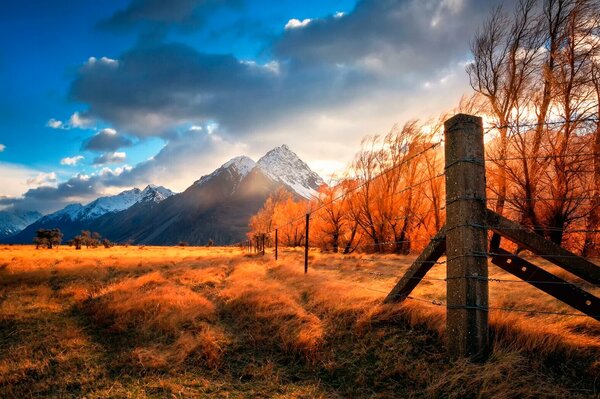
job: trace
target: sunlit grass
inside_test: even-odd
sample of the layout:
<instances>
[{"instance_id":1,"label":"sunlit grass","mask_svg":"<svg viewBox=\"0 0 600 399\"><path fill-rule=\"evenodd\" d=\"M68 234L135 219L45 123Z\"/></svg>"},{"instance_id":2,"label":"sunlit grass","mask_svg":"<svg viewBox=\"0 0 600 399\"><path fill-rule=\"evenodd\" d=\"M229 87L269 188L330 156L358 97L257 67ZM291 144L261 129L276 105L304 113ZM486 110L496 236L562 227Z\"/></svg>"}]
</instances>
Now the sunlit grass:
<instances>
[{"instance_id":1,"label":"sunlit grass","mask_svg":"<svg viewBox=\"0 0 600 399\"><path fill-rule=\"evenodd\" d=\"M283 249L277 262L268 250L265 257L245 253L239 248L165 247L119 247L76 250L68 247L39 251L30 246L0 246L0 397L48 396L125 397L199 396L236 397L389 397L393 395L423 397L453 396L486 397L591 397L600 368L600 324L591 318L490 311L490 322L495 350L486 366L461 362L456 368L446 361L444 345L445 307L410 299L398 305L382 305L382 300L414 258L389 255L333 255L311 250L309 272L304 275L302 251ZM572 309L525 283L490 283L490 306L575 313ZM445 265L435 266L412 294L418 299L445 301L445 273ZM516 279L491 265L489 273L498 278ZM548 269L559 273L558 268L542 263ZM585 287L599 296L598 288Z\"/></svg>"}]
</instances>

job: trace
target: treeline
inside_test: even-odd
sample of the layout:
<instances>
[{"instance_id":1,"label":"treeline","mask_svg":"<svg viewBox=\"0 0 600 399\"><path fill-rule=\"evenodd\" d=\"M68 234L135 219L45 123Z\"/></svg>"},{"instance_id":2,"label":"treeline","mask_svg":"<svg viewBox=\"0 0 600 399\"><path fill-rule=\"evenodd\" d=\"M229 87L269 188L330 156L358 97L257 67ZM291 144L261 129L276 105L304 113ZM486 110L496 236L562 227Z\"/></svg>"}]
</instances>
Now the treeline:
<instances>
[{"instance_id":1,"label":"treeline","mask_svg":"<svg viewBox=\"0 0 600 399\"><path fill-rule=\"evenodd\" d=\"M597 255L599 251L600 207L600 3L596 0L521 0L514 10L495 9L471 42L472 62L466 67L474 94L463 100L454 111L480 115L484 118L486 131L488 206L555 242L585 255ZM267 201L262 209L250 222L250 237L278 229L281 245L296 246L304 242L304 215L312 210L310 237L311 245L346 253L356 251L408 253L420 250L443 224L445 197L443 175L443 145L431 149L442 137L441 123L450 113L432 122L411 121L383 136L368 137L345 174L334 184L322 188L313 201L298 201L285 192L279 192Z\"/></svg>"},{"instance_id":2,"label":"treeline","mask_svg":"<svg viewBox=\"0 0 600 399\"><path fill-rule=\"evenodd\" d=\"M81 233L67 242L67 245L72 246L79 250L84 246L87 248L96 248L100 246L107 248L114 246L113 242L106 238L102 238L100 234L96 232L86 231L81 231ZM60 229L56 228L51 229L39 229L36 231L36 235L33 239L33 243L36 245L36 249L42 247L50 249L61 244L64 236ZM126 245L131 245L129 241Z\"/></svg>"}]
</instances>

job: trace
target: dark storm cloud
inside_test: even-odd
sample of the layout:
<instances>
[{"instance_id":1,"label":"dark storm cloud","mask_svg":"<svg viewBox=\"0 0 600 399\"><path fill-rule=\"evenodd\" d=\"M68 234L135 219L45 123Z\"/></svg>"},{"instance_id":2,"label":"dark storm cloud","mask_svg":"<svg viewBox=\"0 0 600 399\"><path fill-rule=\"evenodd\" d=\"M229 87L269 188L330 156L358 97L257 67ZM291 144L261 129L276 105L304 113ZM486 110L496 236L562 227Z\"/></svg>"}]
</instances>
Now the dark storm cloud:
<instances>
[{"instance_id":1,"label":"dark storm cloud","mask_svg":"<svg viewBox=\"0 0 600 399\"><path fill-rule=\"evenodd\" d=\"M92 151L115 151L121 148L132 146L132 141L116 132L114 129L104 129L93 136L83 144L82 149Z\"/></svg>"},{"instance_id":2,"label":"dark storm cloud","mask_svg":"<svg viewBox=\"0 0 600 399\"><path fill-rule=\"evenodd\" d=\"M249 117L266 98L273 96L279 79L273 70L241 62L229 55L217 55L201 53L188 46L180 44L163 44L148 48L137 48L123 55L116 67L98 64L84 66L71 88L71 97L90 105L89 113L107 121L125 131L139 135L165 135L172 131L173 127L185 122L196 122L217 120L224 123L226 119Z\"/></svg>"},{"instance_id":3,"label":"dark storm cloud","mask_svg":"<svg viewBox=\"0 0 600 399\"><path fill-rule=\"evenodd\" d=\"M128 30L140 27L165 29L169 27L174 27L184 30L193 30L201 26L202 22L212 13L218 9L224 7L235 8L241 6L242 0L134 0L123 10L118 11L106 20L101 21L98 25L101 29L116 30Z\"/></svg>"}]
</instances>

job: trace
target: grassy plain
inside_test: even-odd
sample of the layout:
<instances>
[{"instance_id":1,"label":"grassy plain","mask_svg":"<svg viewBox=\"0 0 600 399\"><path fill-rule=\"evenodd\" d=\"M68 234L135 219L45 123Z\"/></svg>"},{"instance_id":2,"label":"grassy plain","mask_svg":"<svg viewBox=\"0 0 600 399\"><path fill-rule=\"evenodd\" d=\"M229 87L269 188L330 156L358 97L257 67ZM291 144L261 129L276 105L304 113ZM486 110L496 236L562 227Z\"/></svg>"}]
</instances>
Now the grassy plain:
<instances>
[{"instance_id":1,"label":"grassy plain","mask_svg":"<svg viewBox=\"0 0 600 399\"><path fill-rule=\"evenodd\" d=\"M339 255L311 252L309 275L304 275L301 251L283 250L279 259L246 254L237 248L159 247L118 247L79 250L64 246L51 250L36 250L31 246L0 246L0 398L47 397L125 398L140 397L293 398L388 398L392 397L521 398L598 397L600 390L600 324L591 318L490 311L494 348L490 361L481 365L461 361L453 365L446 360L444 344L445 307L411 299L393 307L380 305L383 297L414 258L388 255ZM491 306L567 312L575 311L523 283L490 283ZM445 301L444 265L436 266L414 292L416 298ZM492 266L489 272L496 278L515 279ZM600 290L563 274L597 295Z\"/></svg>"}]
</instances>

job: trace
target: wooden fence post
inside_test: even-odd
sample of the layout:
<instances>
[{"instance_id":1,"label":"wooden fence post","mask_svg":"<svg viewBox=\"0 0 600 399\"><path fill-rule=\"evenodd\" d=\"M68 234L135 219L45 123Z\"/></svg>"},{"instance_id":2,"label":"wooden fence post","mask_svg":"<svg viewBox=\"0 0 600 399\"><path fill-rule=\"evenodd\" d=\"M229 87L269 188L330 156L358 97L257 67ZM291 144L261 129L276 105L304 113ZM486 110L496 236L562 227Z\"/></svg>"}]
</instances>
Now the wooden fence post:
<instances>
[{"instance_id":1,"label":"wooden fence post","mask_svg":"<svg viewBox=\"0 0 600 399\"><path fill-rule=\"evenodd\" d=\"M458 114L445 122L446 213L447 295L447 327L446 331L449 355L453 359L468 357L474 360L485 360L489 353L488 308L488 273L486 215L486 182L482 120L478 117L462 114Z\"/></svg>"},{"instance_id":2,"label":"wooden fence post","mask_svg":"<svg viewBox=\"0 0 600 399\"><path fill-rule=\"evenodd\" d=\"M310 214L308 213L306 214L305 231L305 256L304 269L304 273L306 274L308 270L308 263L309 243L309 228Z\"/></svg>"},{"instance_id":3,"label":"wooden fence post","mask_svg":"<svg viewBox=\"0 0 600 399\"><path fill-rule=\"evenodd\" d=\"M264 257L265 253L265 236L267 235L263 234L262 235L262 254Z\"/></svg>"},{"instance_id":4,"label":"wooden fence post","mask_svg":"<svg viewBox=\"0 0 600 399\"><path fill-rule=\"evenodd\" d=\"M275 260L278 260L278 229L275 229Z\"/></svg>"}]
</instances>

